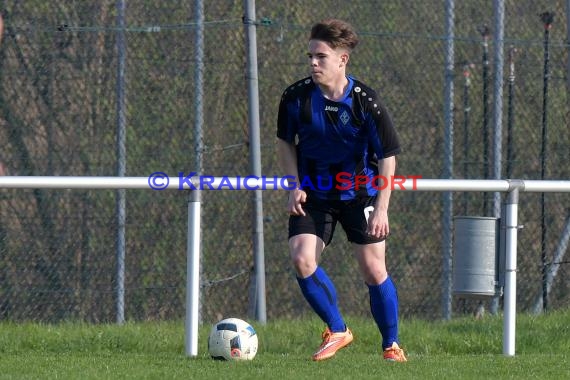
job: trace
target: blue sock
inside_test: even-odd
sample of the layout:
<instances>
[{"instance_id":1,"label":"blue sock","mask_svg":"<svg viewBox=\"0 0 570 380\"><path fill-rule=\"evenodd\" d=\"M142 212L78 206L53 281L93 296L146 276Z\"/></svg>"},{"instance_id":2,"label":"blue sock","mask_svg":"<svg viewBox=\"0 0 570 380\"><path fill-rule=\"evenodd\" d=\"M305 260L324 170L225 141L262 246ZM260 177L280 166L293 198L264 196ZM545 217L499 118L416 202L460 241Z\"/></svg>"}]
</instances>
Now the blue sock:
<instances>
[{"instance_id":1,"label":"blue sock","mask_svg":"<svg viewBox=\"0 0 570 380\"><path fill-rule=\"evenodd\" d=\"M382 343L383 349L390 348L393 342L398 343L398 298L397 291L390 276L384 282L378 285L369 285L370 304L371 312L383 338Z\"/></svg>"},{"instance_id":2,"label":"blue sock","mask_svg":"<svg viewBox=\"0 0 570 380\"><path fill-rule=\"evenodd\" d=\"M298 283L305 298L316 313L327 325L332 332L342 332L346 331L346 326L337 305L337 297L335 287L323 269L317 266L317 270L313 274L306 278L297 278Z\"/></svg>"}]
</instances>

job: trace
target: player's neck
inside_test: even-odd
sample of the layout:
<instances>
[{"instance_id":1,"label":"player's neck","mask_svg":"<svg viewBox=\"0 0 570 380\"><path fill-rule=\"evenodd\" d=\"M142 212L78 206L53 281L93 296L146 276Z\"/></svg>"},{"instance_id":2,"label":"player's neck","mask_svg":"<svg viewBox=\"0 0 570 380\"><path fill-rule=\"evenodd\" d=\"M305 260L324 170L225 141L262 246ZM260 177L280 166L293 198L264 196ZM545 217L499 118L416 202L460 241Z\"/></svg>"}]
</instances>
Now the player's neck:
<instances>
[{"instance_id":1,"label":"player's neck","mask_svg":"<svg viewBox=\"0 0 570 380\"><path fill-rule=\"evenodd\" d=\"M329 100L336 101L342 99L349 84L349 82L345 75L341 76L343 77L339 77L339 79L329 84L320 84L319 86L324 97Z\"/></svg>"}]
</instances>

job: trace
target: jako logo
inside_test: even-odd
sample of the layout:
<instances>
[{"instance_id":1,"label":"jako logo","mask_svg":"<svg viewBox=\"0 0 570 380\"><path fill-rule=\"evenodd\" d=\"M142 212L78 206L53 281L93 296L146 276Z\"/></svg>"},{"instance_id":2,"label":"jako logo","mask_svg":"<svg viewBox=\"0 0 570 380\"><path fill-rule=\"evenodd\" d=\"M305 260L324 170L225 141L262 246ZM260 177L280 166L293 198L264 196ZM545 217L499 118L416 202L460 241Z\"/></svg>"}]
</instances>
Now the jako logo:
<instances>
[{"instance_id":1,"label":"jako logo","mask_svg":"<svg viewBox=\"0 0 570 380\"><path fill-rule=\"evenodd\" d=\"M329 111L338 112L338 107L332 106L327 105L325 108L325 111Z\"/></svg>"}]
</instances>

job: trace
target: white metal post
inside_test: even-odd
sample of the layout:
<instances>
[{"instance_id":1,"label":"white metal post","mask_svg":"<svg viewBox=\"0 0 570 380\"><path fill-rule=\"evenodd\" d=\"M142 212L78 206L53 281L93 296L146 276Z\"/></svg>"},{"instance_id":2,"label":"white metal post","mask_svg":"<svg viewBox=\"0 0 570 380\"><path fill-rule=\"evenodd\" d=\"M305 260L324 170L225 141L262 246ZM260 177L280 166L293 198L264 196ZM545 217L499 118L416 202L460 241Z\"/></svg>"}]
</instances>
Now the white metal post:
<instances>
[{"instance_id":1,"label":"white metal post","mask_svg":"<svg viewBox=\"0 0 570 380\"><path fill-rule=\"evenodd\" d=\"M255 0L244 0L245 15L244 20L247 40L247 65L246 76L248 87L248 112L249 126L250 170L255 176L262 177L260 137L260 113L259 109L258 70L256 26ZM253 239L255 278L254 282L255 300L251 305L254 312L255 319L262 324L266 324L266 295L265 272L263 217L263 193L262 189L253 190Z\"/></svg>"},{"instance_id":2,"label":"white metal post","mask_svg":"<svg viewBox=\"0 0 570 380\"><path fill-rule=\"evenodd\" d=\"M187 272L186 295L185 341L185 351L187 356L197 356L198 352L199 301L200 289L199 279L200 275L200 223L201 225L200 210L201 206L199 190L191 192L188 205L188 234L189 238L187 242Z\"/></svg>"},{"instance_id":3,"label":"white metal post","mask_svg":"<svg viewBox=\"0 0 570 380\"><path fill-rule=\"evenodd\" d=\"M517 259L517 243L518 221L518 205L519 189L517 185L509 192L506 207L505 217L506 221L505 226L506 230L505 235L506 240L505 245L506 252L505 267L505 279L503 331L503 354L507 356L515 356L515 339L516 317L516 281Z\"/></svg>"}]
</instances>

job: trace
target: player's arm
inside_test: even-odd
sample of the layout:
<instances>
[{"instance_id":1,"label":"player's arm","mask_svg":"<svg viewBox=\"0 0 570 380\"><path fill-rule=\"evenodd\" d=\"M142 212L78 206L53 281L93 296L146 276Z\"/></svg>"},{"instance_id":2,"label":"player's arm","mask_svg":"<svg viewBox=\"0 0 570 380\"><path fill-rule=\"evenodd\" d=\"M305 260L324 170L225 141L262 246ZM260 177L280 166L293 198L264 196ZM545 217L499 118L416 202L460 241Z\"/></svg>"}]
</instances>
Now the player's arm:
<instances>
[{"instance_id":1,"label":"player's arm","mask_svg":"<svg viewBox=\"0 0 570 380\"><path fill-rule=\"evenodd\" d=\"M278 161L285 175L293 177L296 184L300 184L297 163L297 151L295 143L297 132L297 128L299 121L293 116L298 113L297 102L294 93L284 94L281 99L279 106L277 126L277 149ZM287 210L290 215L305 215L302 205L306 200L307 194L296 185L294 189L289 191L288 197Z\"/></svg>"},{"instance_id":2,"label":"player's arm","mask_svg":"<svg viewBox=\"0 0 570 380\"><path fill-rule=\"evenodd\" d=\"M389 228L388 211L392 188L392 184L391 181L393 180L396 166L396 160L395 156L391 156L378 161L379 182L376 186L380 189L377 194L373 212L369 215L367 230L368 234L377 238L387 236L390 232ZM388 183L380 183L383 181L388 181Z\"/></svg>"},{"instance_id":3,"label":"player's arm","mask_svg":"<svg viewBox=\"0 0 570 380\"><path fill-rule=\"evenodd\" d=\"M391 115L380 100L373 91L369 91L373 97L374 109L367 108L372 120L370 131L370 137L374 150L378 157L383 157L377 161L379 178L389 183L378 183L378 191L374 208L368 219L367 233L377 238L386 236L390 233L388 218L388 210L396 165L396 155L400 153L400 146L398 138ZM369 107L371 103L365 103L365 107Z\"/></svg>"},{"instance_id":4,"label":"player's arm","mask_svg":"<svg viewBox=\"0 0 570 380\"><path fill-rule=\"evenodd\" d=\"M394 177L396 165L396 156L392 156L379 160L378 161L378 168L381 179L388 181L388 183L379 183L378 185L381 190L378 191L379 196L377 198L375 208L387 212L388 210L391 192L393 186L392 182Z\"/></svg>"},{"instance_id":5,"label":"player's arm","mask_svg":"<svg viewBox=\"0 0 570 380\"><path fill-rule=\"evenodd\" d=\"M280 138L277 138L277 154L280 166L285 175L294 177L295 184L299 183L297 164L297 159L296 146ZM289 195L287 207L288 212L292 215L305 215L302 205L306 200L306 193L297 186L294 189L289 191Z\"/></svg>"}]
</instances>

